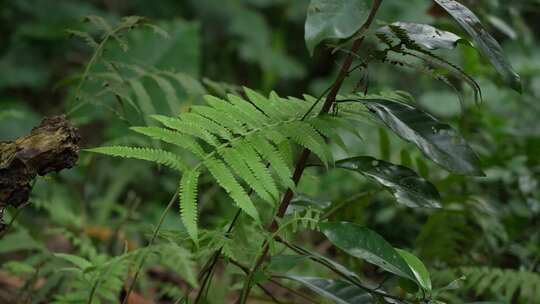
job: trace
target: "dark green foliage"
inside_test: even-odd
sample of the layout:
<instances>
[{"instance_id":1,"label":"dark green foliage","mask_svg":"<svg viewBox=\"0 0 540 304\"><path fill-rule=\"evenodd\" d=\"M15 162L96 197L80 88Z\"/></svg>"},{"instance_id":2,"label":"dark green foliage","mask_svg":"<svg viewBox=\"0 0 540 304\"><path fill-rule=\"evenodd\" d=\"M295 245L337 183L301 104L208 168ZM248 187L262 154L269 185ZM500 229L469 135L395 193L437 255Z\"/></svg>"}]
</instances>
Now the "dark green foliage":
<instances>
[{"instance_id":1,"label":"dark green foliage","mask_svg":"<svg viewBox=\"0 0 540 304\"><path fill-rule=\"evenodd\" d=\"M538 49L538 5L531 1L425 1L330 0L146 1L20 0L0 3L1 38L0 59L0 141L12 141L26 133L45 116L63 113L82 133L80 162L73 169L36 179L26 209L2 208L6 230L0 237L0 302L12 303L212 303L517 303L536 303L539 296L540 143L538 136L540 53ZM504 82L492 84L499 74Z\"/></svg>"}]
</instances>

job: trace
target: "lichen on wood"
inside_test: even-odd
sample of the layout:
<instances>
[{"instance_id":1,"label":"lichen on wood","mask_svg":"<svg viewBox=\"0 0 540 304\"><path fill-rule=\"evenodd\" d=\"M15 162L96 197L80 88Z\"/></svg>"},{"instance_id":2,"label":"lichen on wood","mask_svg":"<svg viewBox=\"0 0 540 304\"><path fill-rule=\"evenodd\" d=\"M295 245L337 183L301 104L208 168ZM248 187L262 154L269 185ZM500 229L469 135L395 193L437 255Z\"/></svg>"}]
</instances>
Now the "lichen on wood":
<instances>
[{"instance_id":1,"label":"lichen on wood","mask_svg":"<svg viewBox=\"0 0 540 304\"><path fill-rule=\"evenodd\" d=\"M10 142L0 142L0 232L5 228L1 217L3 209L8 206L19 207L28 201L31 189L32 180L38 175L42 176L52 172L57 172L63 169L74 167L78 159L80 136L78 130L69 123L63 115L46 118L27 135Z\"/></svg>"}]
</instances>

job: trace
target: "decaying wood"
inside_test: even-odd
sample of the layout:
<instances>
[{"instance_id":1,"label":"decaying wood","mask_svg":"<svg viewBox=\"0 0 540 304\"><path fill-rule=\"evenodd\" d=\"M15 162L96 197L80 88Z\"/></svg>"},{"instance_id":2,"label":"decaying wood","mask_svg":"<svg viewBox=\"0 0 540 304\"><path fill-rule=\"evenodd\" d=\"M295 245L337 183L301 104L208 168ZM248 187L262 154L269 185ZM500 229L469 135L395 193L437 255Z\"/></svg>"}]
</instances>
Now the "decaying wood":
<instances>
[{"instance_id":1,"label":"decaying wood","mask_svg":"<svg viewBox=\"0 0 540 304\"><path fill-rule=\"evenodd\" d=\"M36 127L32 129L31 133L12 142L0 142L0 232L5 229L1 216L4 208L8 206L20 207L28 201L31 188L32 180L38 175L42 176L52 172L57 172L63 169L73 167L78 160L80 136L78 130L69 123L64 116L56 116L50 118L46 118Z\"/></svg>"}]
</instances>

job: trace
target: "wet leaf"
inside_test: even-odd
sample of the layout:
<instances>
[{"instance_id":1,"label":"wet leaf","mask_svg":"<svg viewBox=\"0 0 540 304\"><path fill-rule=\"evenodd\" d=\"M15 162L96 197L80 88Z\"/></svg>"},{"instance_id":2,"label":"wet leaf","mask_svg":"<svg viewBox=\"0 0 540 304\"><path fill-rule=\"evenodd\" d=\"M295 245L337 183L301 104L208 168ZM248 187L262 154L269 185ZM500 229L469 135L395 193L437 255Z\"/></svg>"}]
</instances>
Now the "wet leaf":
<instances>
[{"instance_id":1,"label":"wet leaf","mask_svg":"<svg viewBox=\"0 0 540 304\"><path fill-rule=\"evenodd\" d=\"M418 283L424 290L431 291L432 285L429 272L423 262L414 255L404 250L398 249L396 247L396 250L403 258L407 263L411 269L415 276Z\"/></svg>"},{"instance_id":2,"label":"wet leaf","mask_svg":"<svg viewBox=\"0 0 540 304\"><path fill-rule=\"evenodd\" d=\"M382 27L377 31L392 36L396 36L390 27L396 27L404 30L411 40L424 47L431 50L440 49L453 49L462 38L451 32L440 30L430 25L424 24L405 22L394 22L388 26Z\"/></svg>"},{"instance_id":3,"label":"wet leaf","mask_svg":"<svg viewBox=\"0 0 540 304\"><path fill-rule=\"evenodd\" d=\"M379 118L391 129L398 135L404 139L414 144L423 152L425 156L452 172L460 174L478 176L484 176L479 164L479 159L475 153L469 146L463 137L449 125L441 122L431 115L410 105L388 99L362 99L368 109Z\"/></svg>"},{"instance_id":4,"label":"wet leaf","mask_svg":"<svg viewBox=\"0 0 540 304\"><path fill-rule=\"evenodd\" d=\"M497 71L503 78L508 85L518 92L522 91L520 76L515 72L504 54L502 49L498 42L492 37L484 27L476 15L465 6L458 2L453 0L433 0L438 4L452 16L455 20L471 37L477 49L487 58Z\"/></svg>"},{"instance_id":5,"label":"wet leaf","mask_svg":"<svg viewBox=\"0 0 540 304\"><path fill-rule=\"evenodd\" d=\"M421 177L414 171L404 166L397 165L368 156L361 156L341 160L336 162L336 167L352 170L371 178L384 186L389 188L398 202L410 207L423 207L440 208L440 196L434 185Z\"/></svg>"},{"instance_id":6,"label":"wet leaf","mask_svg":"<svg viewBox=\"0 0 540 304\"><path fill-rule=\"evenodd\" d=\"M406 261L402 257L384 238L375 232L365 227L356 224L345 222L334 222L332 223L324 223L320 224L321 230L330 241L336 246L353 256L364 260L398 276L409 279L416 282L416 278Z\"/></svg>"},{"instance_id":7,"label":"wet leaf","mask_svg":"<svg viewBox=\"0 0 540 304\"><path fill-rule=\"evenodd\" d=\"M343 304L352 304L375 303L372 296L364 290L352 284L345 281L339 280L326 279L317 277L291 276L285 276L288 278L302 284L314 292L328 299L332 300L336 303Z\"/></svg>"}]
</instances>

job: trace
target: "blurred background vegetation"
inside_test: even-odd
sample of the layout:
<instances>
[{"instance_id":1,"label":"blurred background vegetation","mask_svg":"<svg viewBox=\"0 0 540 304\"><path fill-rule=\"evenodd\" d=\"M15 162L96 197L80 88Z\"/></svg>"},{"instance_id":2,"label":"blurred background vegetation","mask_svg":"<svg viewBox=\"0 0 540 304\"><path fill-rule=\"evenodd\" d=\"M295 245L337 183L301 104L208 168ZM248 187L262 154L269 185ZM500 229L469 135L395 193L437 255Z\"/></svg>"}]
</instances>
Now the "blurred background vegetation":
<instances>
[{"instance_id":1,"label":"blurred background vegetation","mask_svg":"<svg viewBox=\"0 0 540 304\"><path fill-rule=\"evenodd\" d=\"M266 93L275 90L283 96L301 96L305 93L317 96L334 80L339 61L329 47L319 47L310 58L302 36L308 0L158 0L5 0L0 2L0 140L12 140L29 132L45 116L64 114L81 130L83 148L106 144L142 142L127 128L146 123L145 114L173 114L201 101L201 95L237 92L242 85ZM435 183L443 198L445 210L406 209L364 179L344 172L333 172L320 179L315 169L309 169L301 181L301 192L336 205L346 201L348 207L339 209L331 216L372 227L395 246L412 249L431 268L436 286L443 286L465 274L459 289L442 292L449 303L490 300L515 303L540 303L540 102L540 0L473 0L463 2L476 12L505 50L523 82L522 95L499 85L495 71L466 43L459 44L458 51L446 54L481 84L484 102L475 105L470 91L463 87L466 105L461 108L458 97L446 87L416 72L379 65L369 66L369 92L393 88L409 91L427 110L455 125L478 153L487 177L467 178L447 173L424 159L416 149L383 130L367 133L364 138L347 137L346 146L352 151L411 166ZM161 168L137 161L117 160L82 152L78 167L36 180L29 206L20 210L6 209L6 222L18 215L0 244L0 286L7 291L15 285L16 297L24 303L70 302L68 291L88 289L87 281L68 280L70 275L56 270L66 263L51 254L61 252L82 256L100 267L128 248L133 249L143 245L177 183L177 176ZM194 284L197 269L206 253L191 254L174 232L183 229L177 212L168 214L161 237L163 246L146 266L139 297L158 303L172 303L188 284ZM83 31L100 41L108 25L84 16L101 16L113 27L124 16L144 16L166 33L145 26L123 33L130 47L125 49L112 38L104 44L103 56L118 69L121 81L108 73L107 62L98 61L82 87L77 86L94 51L80 36ZM377 18L379 25L397 20L428 23L460 33L454 23L428 0L385 1ZM200 216L201 226L208 229L225 226L235 211L212 183L203 181ZM301 232L300 243L340 260L374 280L381 276L371 267L338 254L317 232ZM238 272L223 269L209 295L209 303L223 303L225 294L238 286ZM110 291L102 291L101 300L113 302L123 282L109 282ZM349 79L345 91L353 91L360 79L358 75ZM127 110L118 106L117 95L134 105ZM307 266L296 270L309 274L322 271ZM337 146L334 154L346 156Z\"/></svg>"}]
</instances>

